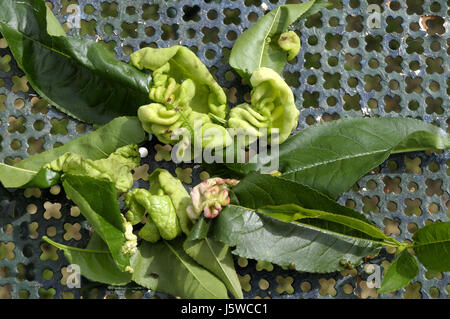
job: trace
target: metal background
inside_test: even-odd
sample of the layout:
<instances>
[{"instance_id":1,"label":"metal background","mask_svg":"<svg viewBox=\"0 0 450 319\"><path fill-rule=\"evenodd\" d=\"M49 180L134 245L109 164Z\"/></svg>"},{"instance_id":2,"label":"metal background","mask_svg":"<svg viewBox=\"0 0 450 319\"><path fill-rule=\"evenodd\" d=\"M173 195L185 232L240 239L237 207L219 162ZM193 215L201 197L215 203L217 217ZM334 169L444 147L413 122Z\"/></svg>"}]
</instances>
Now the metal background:
<instances>
[{"instance_id":1,"label":"metal background","mask_svg":"<svg viewBox=\"0 0 450 319\"><path fill-rule=\"evenodd\" d=\"M360 0L333 0L333 7L291 27L301 34L302 49L297 58L286 66L284 76L294 91L297 106L300 111L299 130L315 123L346 117L377 116L408 116L430 122L449 132L448 82L449 74L448 56L449 38L447 1L410 0L404 1ZM53 0L50 6L62 24L71 16L67 11L68 4L78 4L81 10L81 29L76 29L64 24L69 34L95 39L102 42L122 60L127 61L131 52L145 46L164 47L179 44L192 48L227 91L231 107L248 98L249 88L241 85L239 78L227 63L230 50L237 36L263 15L265 5L269 10L286 1L266 0L241 0L229 1L211 0L149 1L139 0L129 1ZM57 252L41 240L42 235L49 235L54 241L83 248L89 236L89 225L73 211L72 204L58 187L47 190L7 190L0 187L0 298L165 298L169 296L131 286L124 288L107 287L82 279L82 289L69 289L66 284L66 261L61 251ZM399 240L409 240L416 229L436 220L449 221L449 199L450 151L399 153L362 178L349 192L340 197L340 202L364 213L382 229ZM394 293L379 295L365 284L370 271L362 265L355 270L324 274L307 274L236 257L236 265L246 298L449 298L450 278L448 273L427 272L422 266L412 284ZM49 106L35 94L15 62L4 40L0 38L0 160L9 164L43 150L52 148L92 130L91 126L73 120ZM175 174L175 165L163 159L164 154L156 140L148 142L150 154L137 171L135 185L145 186L149 183L137 177L157 167L165 167ZM189 189L200 181L201 166L181 165L177 172ZM381 10L380 28L368 28L369 4L377 4ZM366 262L379 265L385 270L394 256L392 251L383 250L379 257Z\"/></svg>"}]
</instances>

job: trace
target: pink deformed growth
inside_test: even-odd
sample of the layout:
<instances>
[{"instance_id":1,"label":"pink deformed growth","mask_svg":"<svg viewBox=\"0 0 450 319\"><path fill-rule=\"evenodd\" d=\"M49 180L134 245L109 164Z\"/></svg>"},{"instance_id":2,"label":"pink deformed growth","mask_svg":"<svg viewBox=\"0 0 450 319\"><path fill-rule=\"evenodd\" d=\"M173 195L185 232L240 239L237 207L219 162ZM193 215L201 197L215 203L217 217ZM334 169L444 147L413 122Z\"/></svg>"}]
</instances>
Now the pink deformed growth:
<instances>
[{"instance_id":1,"label":"pink deformed growth","mask_svg":"<svg viewBox=\"0 0 450 319\"><path fill-rule=\"evenodd\" d=\"M202 182L193 188L190 194L193 204L188 207L187 210L188 215L192 221L197 220L202 212L206 218L214 218L218 216L223 207L229 205L230 201L229 192L230 189L238 184L240 180L232 179L212 178Z\"/></svg>"}]
</instances>

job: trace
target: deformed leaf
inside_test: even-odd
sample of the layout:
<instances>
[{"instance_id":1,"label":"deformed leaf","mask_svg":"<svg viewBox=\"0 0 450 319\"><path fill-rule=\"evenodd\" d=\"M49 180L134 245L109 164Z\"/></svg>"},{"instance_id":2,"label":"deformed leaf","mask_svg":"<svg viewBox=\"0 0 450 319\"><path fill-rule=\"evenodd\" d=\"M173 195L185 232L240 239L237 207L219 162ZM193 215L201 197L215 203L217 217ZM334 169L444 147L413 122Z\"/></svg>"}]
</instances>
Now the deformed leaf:
<instances>
[{"instance_id":1,"label":"deformed leaf","mask_svg":"<svg viewBox=\"0 0 450 319\"><path fill-rule=\"evenodd\" d=\"M13 55L19 66L25 73L29 82L39 95L43 97L60 110L76 118L89 123L103 124L118 116L127 115L136 115L138 107L148 102L148 87L151 77L128 64L117 60L103 45L92 40L66 36L43 0L20 1L16 0L3 0L0 5L0 32L7 41Z\"/></svg>"},{"instance_id":2,"label":"deformed leaf","mask_svg":"<svg viewBox=\"0 0 450 319\"><path fill-rule=\"evenodd\" d=\"M119 117L105 125L92 132L77 138L57 148L52 149L27 158L12 166L0 163L0 181L4 187L11 188L33 187L46 188L59 182L60 173L47 168L42 167L68 153L72 153L77 154L86 159L95 160L104 159L121 147L132 144L137 144L142 143L145 139L145 133L140 125L139 120L135 117Z\"/></svg>"}]
</instances>

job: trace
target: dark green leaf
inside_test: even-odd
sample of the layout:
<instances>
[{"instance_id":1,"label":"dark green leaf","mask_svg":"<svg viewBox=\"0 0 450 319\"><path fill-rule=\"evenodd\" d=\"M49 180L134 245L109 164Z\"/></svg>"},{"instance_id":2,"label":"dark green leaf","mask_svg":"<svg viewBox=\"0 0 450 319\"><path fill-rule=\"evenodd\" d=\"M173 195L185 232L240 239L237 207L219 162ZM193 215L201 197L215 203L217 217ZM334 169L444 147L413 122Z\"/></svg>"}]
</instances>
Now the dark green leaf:
<instances>
[{"instance_id":1,"label":"dark green leaf","mask_svg":"<svg viewBox=\"0 0 450 319\"><path fill-rule=\"evenodd\" d=\"M236 246L232 253L247 258L271 262L283 266L289 266L293 264L296 270L315 273L326 273L344 269L340 261L343 260L354 265L360 264L365 256L377 254L384 243L380 241L355 237L341 234L314 226L297 223L287 223L249 209L233 205L229 205L220 213L218 218L211 226L209 236L213 239L231 246Z\"/></svg>"},{"instance_id":2,"label":"dark green leaf","mask_svg":"<svg viewBox=\"0 0 450 319\"><path fill-rule=\"evenodd\" d=\"M60 174L49 169L42 169L42 166L52 161L57 159L62 155L68 152L79 154L85 158L95 160L107 157L118 148L126 145L142 143L145 139L145 133L141 127L139 120L135 117L118 117L95 131L75 139L57 148L43 152L25 159L13 166L0 163L0 182L7 188L35 187L46 188L58 183Z\"/></svg>"},{"instance_id":3,"label":"dark green leaf","mask_svg":"<svg viewBox=\"0 0 450 319\"><path fill-rule=\"evenodd\" d=\"M19 66L25 73L29 82L39 95L43 97L62 111L85 122L103 124L118 116L127 115L136 115L138 107L148 102L148 86L151 78L146 74L127 64L117 60L103 45L92 40L63 36L61 30L56 26L55 18L42 0L19 1L15 0L3 0L0 6L0 31L7 42Z\"/></svg>"},{"instance_id":4,"label":"dark green leaf","mask_svg":"<svg viewBox=\"0 0 450 319\"><path fill-rule=\"evenodd\" d=\"M414 233L413 238L413 245L416 255L419 260L427 269L442 272L450 271L450 222L437 222L419 229L419 230Z\"/></svg>"},{"instance_id":5,"label":"dark green leaf","mask_svg":"<svg viewBox=\"0 0 450 319\"><path fill-rule=\"evenodd\" d=\"M225 285L235 298L242 299L243 295L241 286L235 270L234 263L229 246L213 240L209 238L199 239L192 239L188 236L183 245L185 252L198 263L210 271L225 283ZM205 220L203 217L194 226L190 233L199 231Z\"/></svg>"},{"instance_id":6,"label":"dark green leaf","mask_svg":"<svg viewBox=\"0 0 450 319\"><path fill-rule=\"evenodd\" d=\"M199 265L190 257L186 253L183 249L183 238L179 237L171 241L160 241L154 244L143 242L138 248L137 253L132 256L131 263L134 270L133 279L136 283L149 289L185 298L200 299L200 298L207 299L217 298L222 299L228 298L226 288L222 282L208 271Z\"/></svg>"},{"instance_id":7,"label":"dark green leaf","mask_svg":"<svg viewBox=\"0 0 450 319\"><path fill-rule=\"evenodd\" d=\"M92 225L97 233L105 242L108 246L114 260L121 271L124 271L127 266L129 266L130 256L122 251L122 247L126 243L124 222L118 204L114 184L108 181L96 179L86 176L65 174L63 177L63 187L68 197L79 207L82 214Z\"/></svg>"},{"instance_id":8,"label":"dark green leaf","mask_svg":"<svg viewBox=\"0 0 450 319\"><path fill-rule=\"evenodd\" d=\"M285 32L289 26L297 20L318 12L321 9L327 6L329 2L313 0L299 4L294 4L282 5L271 11L261 18L250 28L241 34L235 43L231 52L229 63L237 72L242 78L249 78L255 69L262 67L267 67L281 73L287 61L288 53L284 51L276 44L277 40L281 33Z\"/></svg>"},{"instance_id":9,"label":"dark green leaf","mask_svg":"<svg viewBox=\"0 0 450 319\"><path fill-rule=\"evenodd\" d=\"M378 293L390 292L402 288L408 284L417 276L419 269L416 259L405 249L389 267L384 277L382 282L381 287L378 291Z\"/></svg>"},{"instance_id":10,"label":"dark green leaf","mask_svg":"<svg viewBox=\"0 0 450 319\"><path fill-rule=\"evenodd\" d=\"M327 123L323 123L309 127L292 136L279 146L279 170L282 174L282 178L298 181L314 188L335 199L350 188L362 176L386 160L391 153L396 153L432 149L450 149L450 139L444 131L428 123L414 119L398 118L349 118ZM271 158L255 157L256 163L250 163L242 165L234 164L227 164L230 168L246 174L254 170L258 171L269 163Z\"/></svg>"},{"instance_id":11,"label":"dark green leaf","mask_svg":"<svg viewBox=\"0 0 450 319\"><path fill-rule=\"evenodd\" d=\"M56 247L64 251L64 255L71 264L75 264L79 266L82 275L90 280L112 285L125 285L131 281L131 274L129 273L120 271L117 267L110 253L106 244L94 233L89 242L88 246L84 249L63 245L50 240L47 236L43 236L43 240Z\"/></svg>"},{"instance_id":12,"label":"dark green leaf","mask_svg":"<svg viewBox=\"0 0 450 319\"><path fill-rule=\"evenodd\" d=\"M113 120L107 124L99 128L95 131L75 139L57 148L52 149L31 157L24 159L14 166L31 170L38 170L44 165L58 158L62 155L68 152L72 152L80 155L87 159L95 160L108 157L112 153L120 147L131 144L139 144L145 141L145 134L137 117L120 117Z\"/></svg>"},{"instance_id":13,"label":"dark green leaf","mask_svg":"<svg viewBox=\"0 0 450 319\"><path fill-rule=\"evenodd\" d=\"M318 210L308 209L292 204L284 204L286 205L272 206L267 206L257 209L257 212L262 213L282 221L287 222L303 221L305 219L316 219L333 222L334 223L341 224L361 232L373 238L381 240L390 240L392 237L387 236L377 227L370 223L365 222L359 219L343 215L335 214Z\"/></svg>"},{"instance_id":14,"label":"dark green leaf","mask_svg":"<svg viewBox=\"0 0 450 319\"><path fill-rule=\"evenodd\" d=\"M260 174L252 172L241 180L237 186L232 189L232 203L245 207L256 209L269 205L273 206L289 204L298 205L307 209L312 209L324 211L331 213L355 218L370 224L370 222L365 216L347 207L339 205L339 204L325 195L299 182L279 178L266 174Z\"/></svg>"}]
</instances>

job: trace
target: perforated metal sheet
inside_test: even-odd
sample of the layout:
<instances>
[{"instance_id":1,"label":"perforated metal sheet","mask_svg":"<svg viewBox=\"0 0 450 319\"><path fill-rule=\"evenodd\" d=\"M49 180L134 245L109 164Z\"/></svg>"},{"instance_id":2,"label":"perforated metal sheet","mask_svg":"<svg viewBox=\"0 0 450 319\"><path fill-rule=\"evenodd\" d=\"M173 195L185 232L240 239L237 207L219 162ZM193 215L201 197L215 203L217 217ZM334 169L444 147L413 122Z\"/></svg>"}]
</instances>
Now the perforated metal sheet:
<instances>
[{"instance_id":1,"label":"perforated metal sheet","mask_svg":"<svg viewBox=\"0 0 450 319\"><path fill-rule=\"evenodd\" d=\"M375 116L410 116L434 123L449 133L449 57L448 2L443 0L431 1L333 0L334 6L292 27L301 33L302 49L298 57L285 68L284 76L293 89L300 112L299 130L315 123L346 117ZM198 0L162 1L135 1L52 0L50 6L69 33L102 41L120 59L127 61L131 52L145 46L164 47L179 44L192 48L226 89L231 106L248 98L249 88L241 85L240 80L227 63L230 50L237 36L264 14L264 8L272 9L285 1L268 0L202 1ZM164 298L168 296L132 286L124 288L105 287L83 279L81 289L69 289L66 284L66 261L62 253L43 243L40 238L44 235L68 245L83 247L89 236L89 227L58 186L48 190L27 189L11 191L0 187L0 298ZM450 203L449 199L450 151L397 154L360 180L339 202L364 213L381 228L399 240L409 239L417 228L435 220L449 221ZM0 159L8 164L63 143L92 130L91 126L80 123L57 111L36 95L15 63L4 39L0 38ZM365 283L369 275L361 265L358 269L329 274L306 274L236 257L236 265L246 298L448 298L450 291L450 274L427 272L423 267L413 283L395 293L379 295ZM207 176L199 166L182 165L178 168L167 160L167 148L154 140L148 143L150 155L135 172L136 185L146 186L145 173L163 166L180 177L188 189ZM77 3L81 9L81 29L70 29L66 22L69 17L66 7ZM366 21L371 17L367 7L372 4L379 5L381 28L369 28ZM394 256L392 251L383 250L379 257L366 262L388 267Z\"/></svg>"}]
</instances>

